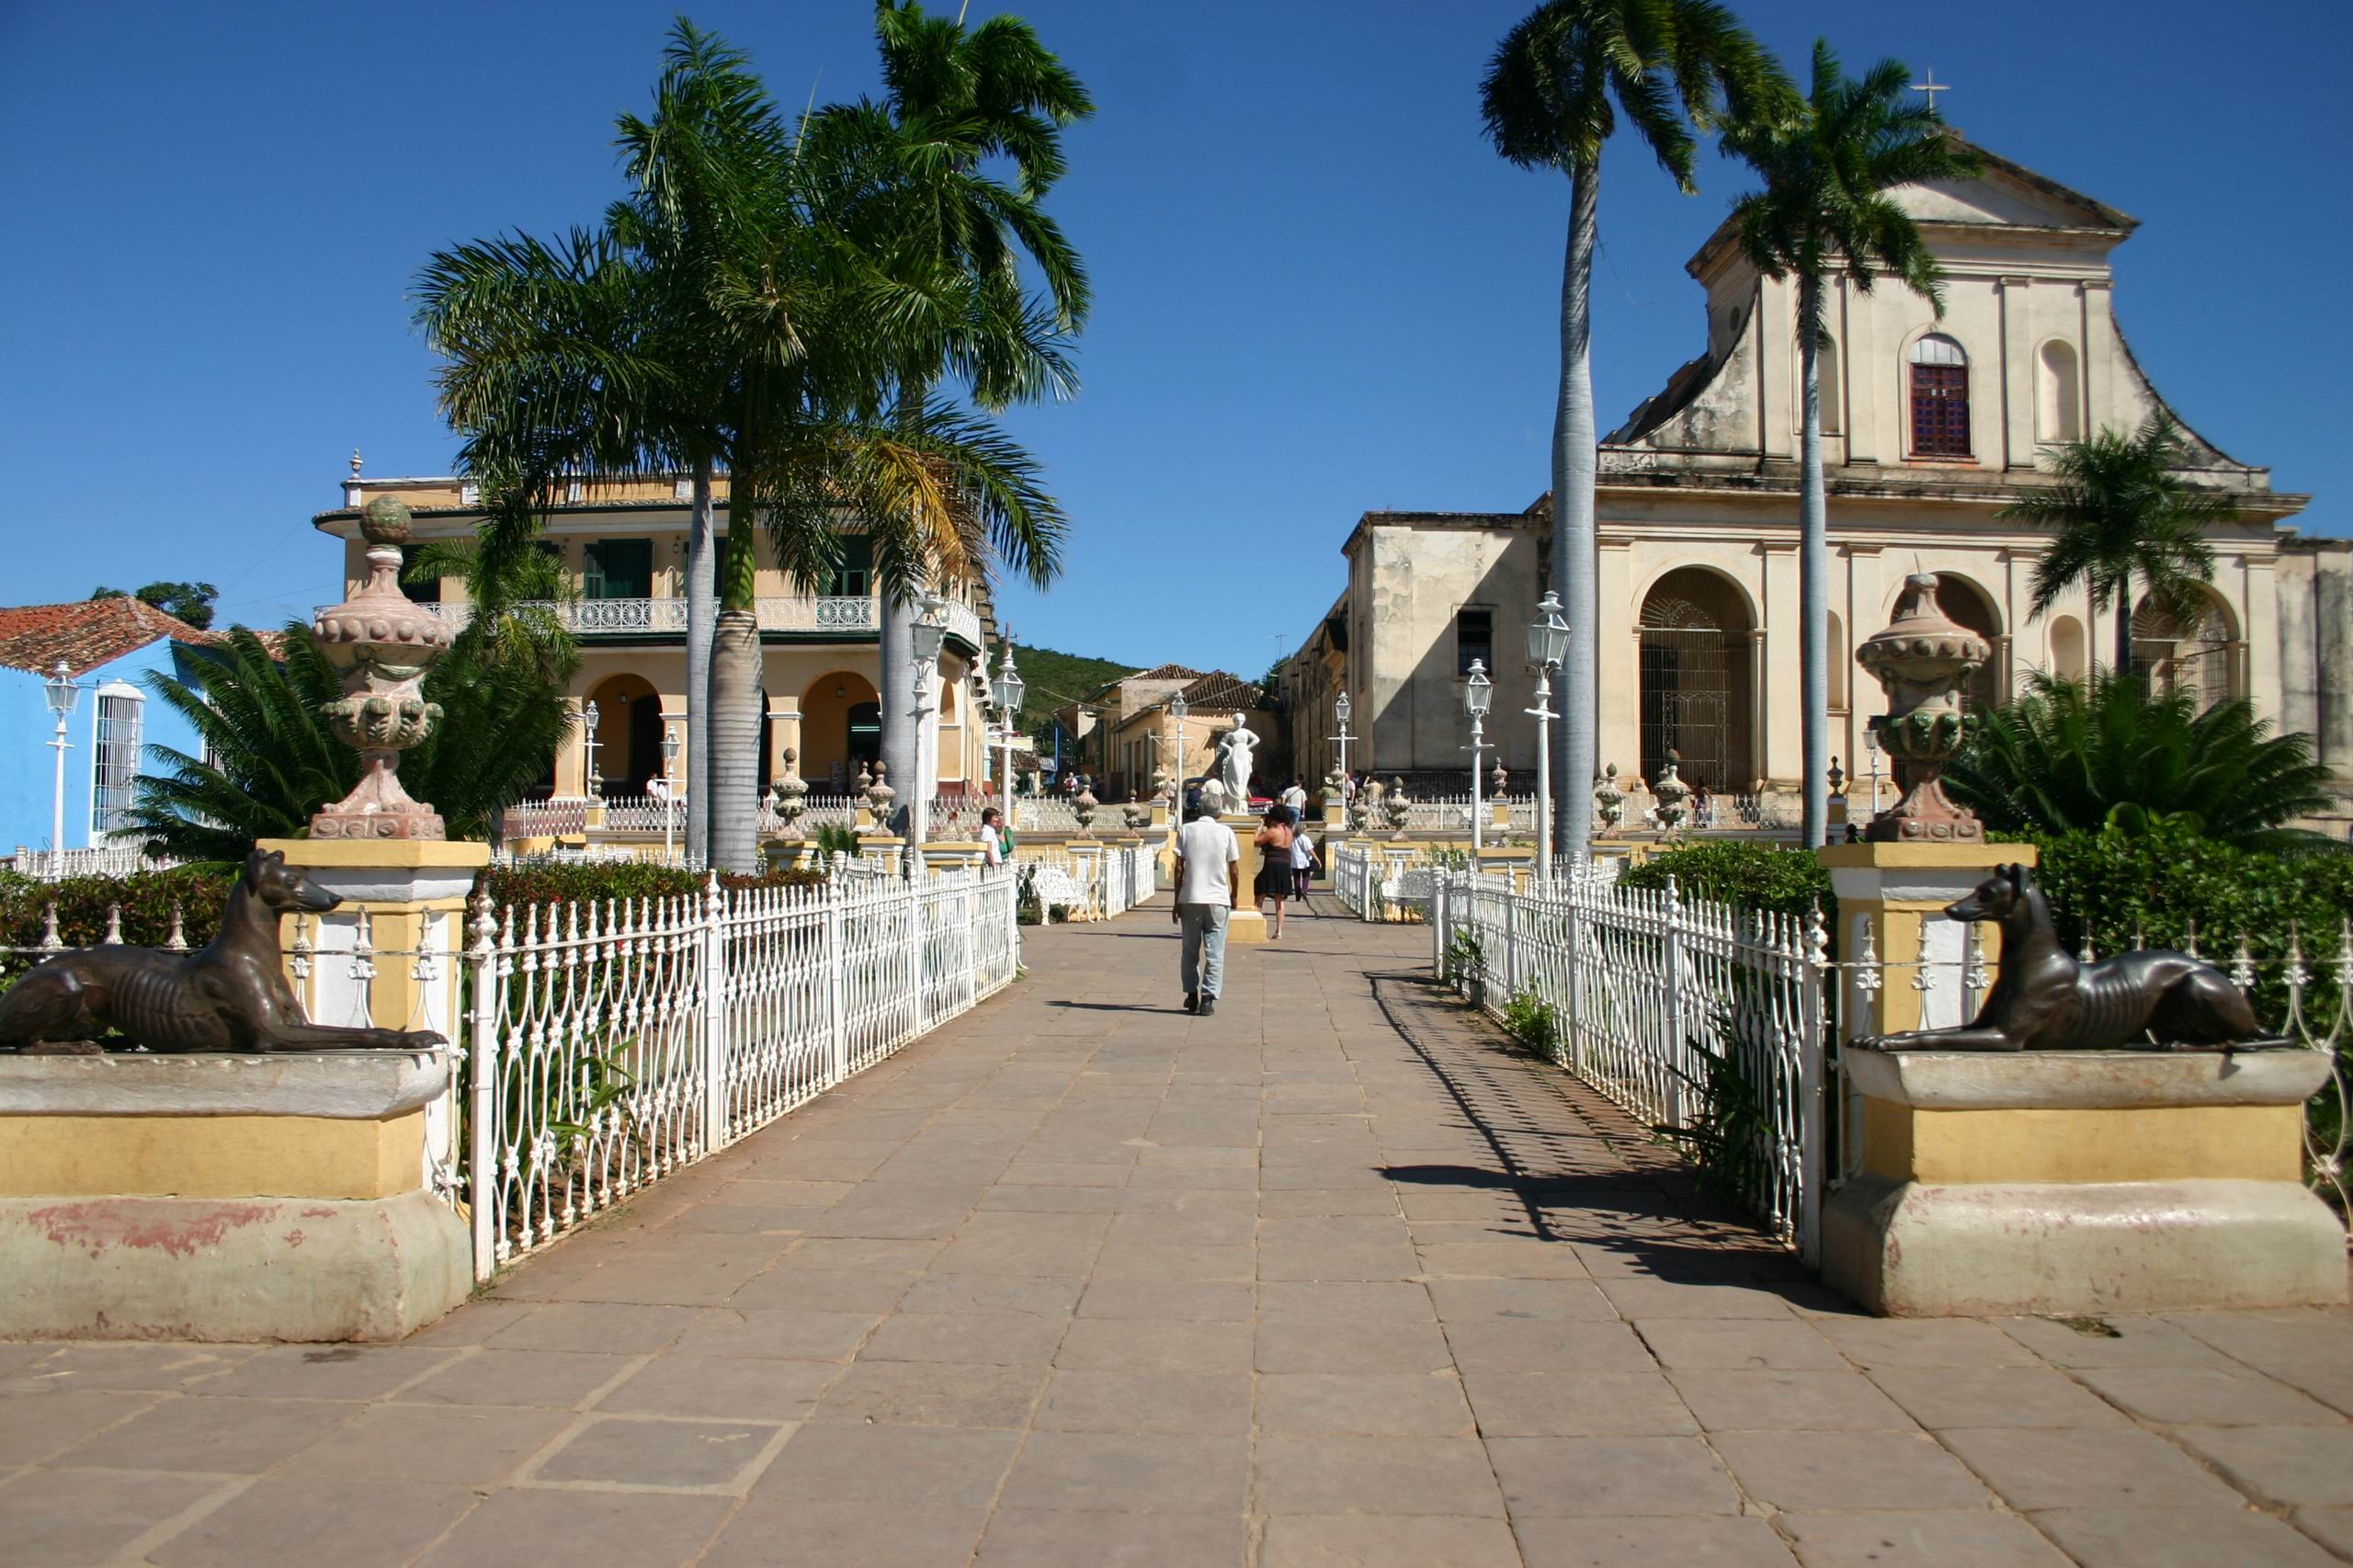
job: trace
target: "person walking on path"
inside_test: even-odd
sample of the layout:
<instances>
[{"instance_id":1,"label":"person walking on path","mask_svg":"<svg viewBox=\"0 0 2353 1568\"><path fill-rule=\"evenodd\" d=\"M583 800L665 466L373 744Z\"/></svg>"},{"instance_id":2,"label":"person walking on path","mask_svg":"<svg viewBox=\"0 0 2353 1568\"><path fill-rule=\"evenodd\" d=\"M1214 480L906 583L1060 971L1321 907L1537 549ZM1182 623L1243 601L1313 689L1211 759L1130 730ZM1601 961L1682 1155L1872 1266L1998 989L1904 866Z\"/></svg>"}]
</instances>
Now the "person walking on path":
<instances>
[{"instance_id":1,"label":"person walking on path","mask_svg":"<svg viewBox=\"0 0 2353 1568\"><path fill-rule=\"evenodd\" d=\"M1316 844L1303 824L1295 828L1290 855L1290 863L1295 881L1295 898L1305 907L1316 863Z\"/></svg>"},{"instance_id":2,"label":"person walking on path","mask_svg":"<svg viewBox=\"0 0 2353 1568\"><path fill-rule=\"evenodd\" d=\"M1307 801L1307 793L1301 779L1294 778L1280 795L1280 802L1290 810L1294 823L1302 819Z\"/></svg>"},{"instance_id":3,"label":"person walking on path","mask_svg":"<svg viewBox=\"0 0 2353 1568\"><path fill-rule=\"evenodd\" d=\"M1175 897L1171 916L1181 929L1180 974L1186 1011L1210 1017L1222 989L1228 917L1238 898L1239 845L1233 833L1209 812L1197 793L1186 798L1186 821L1176 835L1175 854Z\"/></svg>"},{"instance_id":4,"label":"person walking on path","mask_svg":"<svg viewBox=\"0 0 2353 1568\"><path fill-rule=\"evenodd\" d=\"M1269 939L1279 941L1282 931L1286 900L1291 896L1296 882L1290 858L1295 835L1288 807L1279 804L1269 806L1253 841L1262 853L1253 892L1254 906L1271 899L1273 905L1273 923Z\"/></svg>"}]
</instances>

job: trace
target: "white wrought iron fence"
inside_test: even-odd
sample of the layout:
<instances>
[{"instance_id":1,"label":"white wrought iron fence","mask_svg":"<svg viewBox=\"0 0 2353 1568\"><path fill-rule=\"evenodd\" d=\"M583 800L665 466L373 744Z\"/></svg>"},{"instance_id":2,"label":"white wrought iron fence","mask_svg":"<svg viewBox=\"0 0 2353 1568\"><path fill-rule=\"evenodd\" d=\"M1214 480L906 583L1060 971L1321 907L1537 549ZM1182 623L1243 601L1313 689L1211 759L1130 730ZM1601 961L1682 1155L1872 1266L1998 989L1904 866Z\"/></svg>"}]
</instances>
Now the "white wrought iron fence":
<instances>
[{"instance_id":1,"label":"white wrought iron fence","mask_svg":"<svg viewBox=\"0 0 2353 1568\"><path fill-rule=\"evenodd\" d=\"M669 1173L726 1145L893 1051L1007 983L1017 967L1015 877L1001 871L954 871L916 880L843 875L818 888L705 892L680 898L500 910L477 901L463 957L463 1159L454 1195L471 1208L478 1278Z\"/></svg>"},{"instance_id":2,"label":"white wrought iron fence","mask_svg":"<svg viewBox=\"0 0 2353 1568\"><path fill-rule=\"evenodd\" d=\"M1046 796L1017 797L1014 803L1014 826L1016 831L1056 835L1075 835L1079 830L1075 806L1070 799ZM1098 808L1098 821L1103 820L1100 814L1102 808Z\"/></svg>"},{"instance_id":3,"label":"white wrought iron fence","mask_svg":"<svg viewBox=\"0 0 2353 1568\"><path fill-rule=\"evenodd\" d=\"M1063 920L1109 919L1149 901L1156 892L1156 855L1154 844L1106 846L1098 851L1077 849L1023 852L1017 863L1029 898L1034 903L1038 919L1051 924L1060 909Z\"/></svg>"},{"instance_id":4,"label":"white wrought iron fence","mask_svg":"<svg viewBox=\"0 0 2353 1568\"><path fill-rule=\"evenodd\" d=\"M1504 878L1449 871L1438 877L1430 909L1438 963L1499 1017L1511 1010L1552 1058L1643 1120L1708 1150L1721 1176L1771 1225L1813 1259L1824 1183L1827 1057L1824 1005L1826 938L1818 915L1803 923L1681 898L1671 881L1664 890L1623 890L1578 867L1538 890L1518 891Z\"/></svg>"},{"instance_id":5,"label":"white wrought iron fence","mask_svg":"<svg viewBox=\"0 0 2353 1568\"><path fill-rule=\"evenodd\" d=\"M51 882L83 876L120 876L167 869L180 863L170 857L149 857L135 846L110 845L82 848L40 851L19 846L5 866L18 875Z\"/></svg>"}]
</instances>

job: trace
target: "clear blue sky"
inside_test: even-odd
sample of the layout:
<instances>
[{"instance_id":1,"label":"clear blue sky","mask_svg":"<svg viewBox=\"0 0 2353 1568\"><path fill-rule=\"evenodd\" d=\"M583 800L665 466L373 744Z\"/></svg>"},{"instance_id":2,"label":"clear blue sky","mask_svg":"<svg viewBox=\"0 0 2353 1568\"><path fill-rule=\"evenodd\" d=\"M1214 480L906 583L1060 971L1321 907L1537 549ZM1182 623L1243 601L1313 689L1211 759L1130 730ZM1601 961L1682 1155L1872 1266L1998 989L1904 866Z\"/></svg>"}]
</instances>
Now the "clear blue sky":
<instances>
[{"instance_id":1,"label":"clear blue sky","mask_svg":"<svg viewBox=\"0 0 2353 1568\"><path fill-rule=\"evenodd\" d=\"M373 474L448 472L453 445L430 403L431 358L408 324L407 283L432 248L467 237L590 222L621 187L609 144L613 115L648 101L668 8L597 0L547 4L0 3L0 140L10 154L8 243L0 246L0 461L6 461L6 601L38 602L165 576L220 583L226 616L267 625L335 595L337 554L311 529L358 445ZM1525 0L1035 1L1018 8L1091 85L1101 113L1073 133L1056 210L1090 264L1099 304L1081 347L1082 397L1014 416L1076 521L1066 578L1047 596L1010 590L1006 615L1025 641L1143 663L1170 658L1255 674L1304 634L1341 586L1340 540L1366 508L1522 506L1545 486L1565 182L1505 166L1480 136L1475 88L1485 58ZM2218 28L2211 6L2143 0L1949 8L1859 0L1734 0L1788 61L1826 33L1855 70L1887 53L1956 85L1943 107L1975 141L2144 220L2119 257L2118 314L2141 359L2187 420L2288 489L2318 492L2306 526L2342 534L2353 517L2323 465L2348 426L2353 336L2334 280L2353 237L2340 172L2353 163L2353 9L2333 0L2245 0ZM1744 185L1737 167L1709 155L1691 199L1622 144L1606 169L1595 369L1605 429L1702 346L1700 295L1680 267ZM751 51L780 100L850 97L873 88L870 11L863 0L725 1L690 13Z\"/></svg>"}]
</instances>

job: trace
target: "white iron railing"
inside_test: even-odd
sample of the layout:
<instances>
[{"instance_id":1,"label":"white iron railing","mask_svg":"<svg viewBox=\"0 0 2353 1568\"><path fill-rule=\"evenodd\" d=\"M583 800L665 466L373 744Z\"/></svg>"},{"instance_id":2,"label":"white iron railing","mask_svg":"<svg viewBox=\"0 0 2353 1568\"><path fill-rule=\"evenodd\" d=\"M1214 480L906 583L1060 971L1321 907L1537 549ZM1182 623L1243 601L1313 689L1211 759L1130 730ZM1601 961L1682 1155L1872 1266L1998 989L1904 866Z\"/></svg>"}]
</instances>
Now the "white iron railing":
<instances>
[{"instance_id":1,"label":"white iron railing","mask_svg":"<svg viewBox=\"0 0 2353 1568\"><path fill-rule=\"evenodd\" d=\"M478 899L465 954L463 1156L454 1195L471 1209L478 1278L670 1173L727 1144L889 1054L1005 985L1017 970L1015 876L1002 871L954 871L915 880L845 875L815 888L721 891L637 903L497 909Z\"/></svg>"},{"instance_id":2,"label":"white iron railing","mask_svg":"<svg viewBox=\"0 0 2353 1568\"><path fill-rule=\"evenodd\" d=\"M1577 869L1536 892L1516 892L1508 879L1449 871L1437 876L1429 914L1438 965L1500 1017L1511 1012L1552 1058L1651 1126L1722 1141L1728 1183L1812 1262L1818 1240L1826 1148L1825 935L1818 915L1803 923L1681 898L1671 880L1664 890L1627 890Z\"/></svg>"},{"instance_id":3,"label":"white iron railing","mask_svg":"<svg viewBox=\"0 0 2353 1568\"><path fill-rule=\"evenodd\" d=\"M683 597L584 598L558 601L529 601L523 608L550 614L565 629L578 634L685 633L688 600ZM754 605L758 626L762 631L863 634L880 632L878 600L872 597L784 596L757 597ZM981 645L983 630L977 611L953 600L946 602L942 618L948 631L976 649ZM457 627L469 623L474 611L472 603L432 603L417 607Z\"/></svg>"},{"instance_id":4,"label":"white iron railing","mask_svg":"<svg viewBox=\"0 0 2353 1568\"><path fill-rule=\"evenodd\" d=\"M37 881L52 881L85 876L120 876L168 869L180 862L169 857L150 858L135 846L108 845L91 847L59 850L36 850L20 846L4 864L7 869Z\"/></svg>"},{"instance_id":5,"label":"white iron railing","mask_svg":"<svg viewBox=\"0 0 2353 1568\"><path fill-rule=\"evenodd\" d=\"M1014 802L1014 827L1016 832L1069 835L1079 832L1075 805L1067 798L1046 796L1017 796ZM1105 820L1103 812L1109 808L1097 807L1097 824Z\"/></svg>"},{"instance_id":6,"label":"white iron railing","mask_svg":"<svg viewBox=\"0 0 2353 1568\"><path fill-rule=\"evenodd\" d=\"M1074 848L1019 853L1018 864L1027 897L1035 901L1040 920L1051 924L1056 908L1065 912L1063 918L1074 921L1112 918L1152 899L1156 891L1156 846L1153 842L1091 849Z\"/></svg>"}]
</instances>

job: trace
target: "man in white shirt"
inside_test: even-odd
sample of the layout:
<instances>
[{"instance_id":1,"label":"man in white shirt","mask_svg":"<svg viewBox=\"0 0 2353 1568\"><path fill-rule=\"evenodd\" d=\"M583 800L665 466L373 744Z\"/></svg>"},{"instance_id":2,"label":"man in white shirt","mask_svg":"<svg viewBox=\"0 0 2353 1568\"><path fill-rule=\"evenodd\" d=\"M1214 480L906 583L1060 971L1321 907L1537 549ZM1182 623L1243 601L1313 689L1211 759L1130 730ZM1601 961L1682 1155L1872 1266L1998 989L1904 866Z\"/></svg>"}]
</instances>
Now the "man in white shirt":
<instances>
[{"instance_id":1,"label":"man in white shirt","mask_svg":"<svg viewBox=\"0 0 2353 1568\"><path fill-rule=\"evenodd\" d=\"M1302 781L1295 777L1280 797L1281 802L1292 811L1294 826L1303 820L1308 796Z\"/></svg>"},{"instance_id":2,"label":"man in white shirt","mask_svg":"<svg viewBox=\"0 0 2353 1568\"><path fill-rule=\"evenodd\" d=\"M1175 851L1176 893L1172 914L1181 931L1180 974L1187 1011L1211 1017L1222 986L1228 917L1238 898L1239 846L1234 835L1195 799L1187 801L1187 820L1177 834Z\"/></svg>"}]
</instances>

